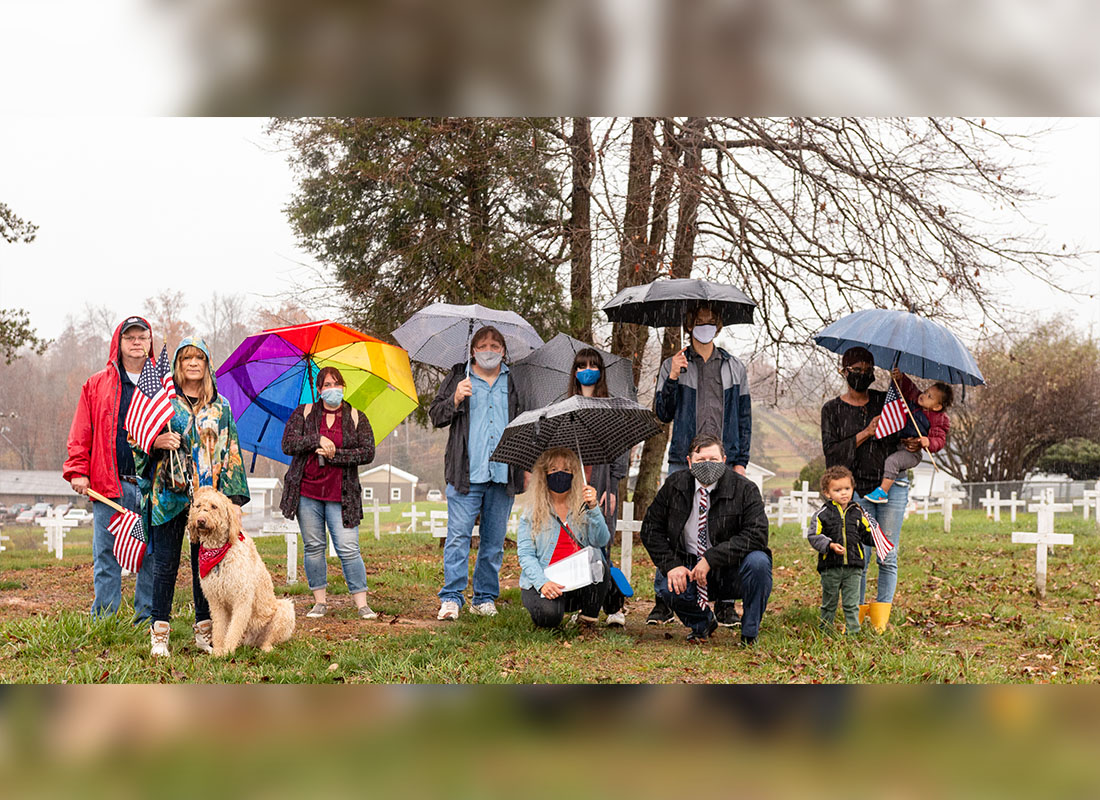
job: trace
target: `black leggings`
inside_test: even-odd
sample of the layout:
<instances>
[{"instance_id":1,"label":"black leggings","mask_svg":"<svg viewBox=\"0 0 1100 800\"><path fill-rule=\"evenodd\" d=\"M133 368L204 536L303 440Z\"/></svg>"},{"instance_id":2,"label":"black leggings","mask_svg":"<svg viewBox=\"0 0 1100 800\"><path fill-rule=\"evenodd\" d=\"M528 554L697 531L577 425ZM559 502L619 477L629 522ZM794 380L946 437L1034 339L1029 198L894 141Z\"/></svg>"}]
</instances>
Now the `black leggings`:
<instances>
[{"instance_id":1,"label":"black leggings","mask_svg":"<svg viewBox=\"0 0 1100 800\"><path fill-rule=\"evenodd\" d=\"M186 508L165 524L151 527L154 544L154 561L152 617L154 621L169 621L180 562L182 545L186 535L186 525L189 508ZM201 588L198 566L198 544L190 544L190 552L196 623L211 618L209 606Z\"/></svg>"},{"instance_id":2,"label":"black leggings","mask_svg":"<svg viewBox=\"0 0 1100 800\"><path fill-rule=\"evenodd\" d=\"M602 606L610 614L622 609L622 596L614 586L609 572L605 569L605 576L602 582L564 593L556 599L544 598L536 588L522 589L521 596L523 604L530 614L534 625L541 628L549 628L558 627L567 612L580 611L584 616L597 617Z\"/></svg>"}]
</instances>

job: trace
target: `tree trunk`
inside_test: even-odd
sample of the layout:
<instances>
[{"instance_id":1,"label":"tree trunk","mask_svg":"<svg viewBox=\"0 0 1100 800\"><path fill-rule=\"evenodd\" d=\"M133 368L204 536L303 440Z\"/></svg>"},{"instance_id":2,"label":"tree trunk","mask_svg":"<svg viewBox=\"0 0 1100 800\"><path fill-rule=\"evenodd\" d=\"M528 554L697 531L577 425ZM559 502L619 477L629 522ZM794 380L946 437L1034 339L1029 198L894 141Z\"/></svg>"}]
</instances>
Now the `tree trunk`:
<instances>
[{"instance_id":1,"label":"tree trunk","mask_svg":"<svg viewBox=\"0 0 1100 800\"><path fill-rule=\"evenodd\" d=\"M688 118L680 142L684 155L684 165L678 170L680 191L678 220L670 272L672 278L690 278L697 227L697 217L700 198L701 132L705 120L701 118ZM643 447L634 497L636 514L644 514L659 487L662 461L668 443L670 428L666 424L660 433L647 440ZM661 358L662 362L681 348L680 328L667 326L663 339Z\"/></svg>"},{"instance_id":2,"label":"tree trunk","mask_svg":"<svg viewBox=\"0 0 1100 800\"><path fill-rule=\"evenodd\" d=\"M586 117L574 118L569 144L572 160L572 179L571 214L567 230L571 257L571 282L570 332L573 337L586 342L592 342L591 231L590 219L591 199L590 195L594 160L594 153L591 135L590 119Z\"/></svg>"}]
</instances>

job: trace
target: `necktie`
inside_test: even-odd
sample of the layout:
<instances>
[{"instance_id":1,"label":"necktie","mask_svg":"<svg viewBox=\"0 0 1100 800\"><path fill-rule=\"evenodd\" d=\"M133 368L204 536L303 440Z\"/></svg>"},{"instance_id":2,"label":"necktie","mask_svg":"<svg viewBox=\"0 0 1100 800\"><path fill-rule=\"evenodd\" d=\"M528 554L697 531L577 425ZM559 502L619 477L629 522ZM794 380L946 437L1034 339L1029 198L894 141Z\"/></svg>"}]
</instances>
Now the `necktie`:
<instances>
[{"instance_id":1,"label":"necktie","mask_svg":"<svg viewBox=\"0 0 1100 800\"><path fill-rule=\"evenodd\" d=\"M698 542L699 556L701 559L703 555L709 548L709 541L707 533L708 494L704 488L699 488L698 520ZM706 610L708 599L707 588L697 582L697 596L700 607Z\"/></svg>"}]
</instances>

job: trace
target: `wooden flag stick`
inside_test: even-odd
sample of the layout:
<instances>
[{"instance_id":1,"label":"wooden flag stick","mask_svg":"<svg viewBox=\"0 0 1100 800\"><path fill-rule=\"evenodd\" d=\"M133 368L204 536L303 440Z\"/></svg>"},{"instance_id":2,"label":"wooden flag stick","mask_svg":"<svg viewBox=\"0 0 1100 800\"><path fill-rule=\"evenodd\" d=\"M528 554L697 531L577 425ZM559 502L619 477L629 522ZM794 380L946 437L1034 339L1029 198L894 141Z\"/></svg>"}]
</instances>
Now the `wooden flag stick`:
<instances>
[{"instance_id":1,"label":"wooden flag stick","mask_svg":"<svg viewBox=\"0 0 1100 800\"><path fill-rule=\"evenodd\" d=\"M97 501L101 502L118 511L123 513L127 513L127 510L112 500L89 488L86 493Z\"/></svg>"},{"instance_id":2,"label":"wooden flag stick","mask_svg":"<svg viewBox=\"0 0 1100 800\"><path fill-rule=\"evenodd\" d=\"M891 374L891 379L895 386L906 410L908 419L913 422L913 427L920 433L919 427L917 426L899 383ZM922 445L922 449L928 453L929 458L933 465L935 471L938 471L938 466L930 450ZM896 360L895 367L896 369Z\"/></svg>"}]
</instances>

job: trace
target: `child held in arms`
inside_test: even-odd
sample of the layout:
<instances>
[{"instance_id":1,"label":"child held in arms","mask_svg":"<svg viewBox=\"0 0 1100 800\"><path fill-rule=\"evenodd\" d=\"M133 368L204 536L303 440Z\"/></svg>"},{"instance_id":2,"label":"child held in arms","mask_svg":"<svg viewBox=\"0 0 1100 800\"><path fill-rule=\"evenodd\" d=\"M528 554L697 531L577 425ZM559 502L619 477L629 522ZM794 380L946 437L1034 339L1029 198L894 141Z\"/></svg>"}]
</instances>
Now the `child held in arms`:
<instances>
[{"instance_id":1,"label":"child held in arms","mask_svg":"<svg viewBox=\"0 0 1100 800\"><path fill-rule=\"evenodd\" d=\"M950 385L940 382L933 383L921 393L908 377L895 368L891 374L899 386L909 408L910 414L905 426L900 432L901 439L920 437L922 447L932 453L939 451L944 447L950 424L946 411L953 402L953 391ZM902 445L899 449L886 458L881 485L864 498L871 503L886 503L890 489L899 475L920 463L924 451L910 452Z\"/></svg>"},{"instance_id":2,"label":"child held in arms","mask_svg":"<svg viewBox=\"0 0 1100 800\"><path fill-rule=\"evenodd\" d=\"M807 541L819 553L817 564L822 586L821 629L828 629L833 623L839 598L842 604L847 634L852 635L860 631L858 611L861 579L865 561L864 545L873 545L872 526L877 525L858 503L852 502L854 491L854 477L846 467L835 465L827 469L821 478L821 493L827 500L808 522Z\"/></svg>"}]
</instances>

